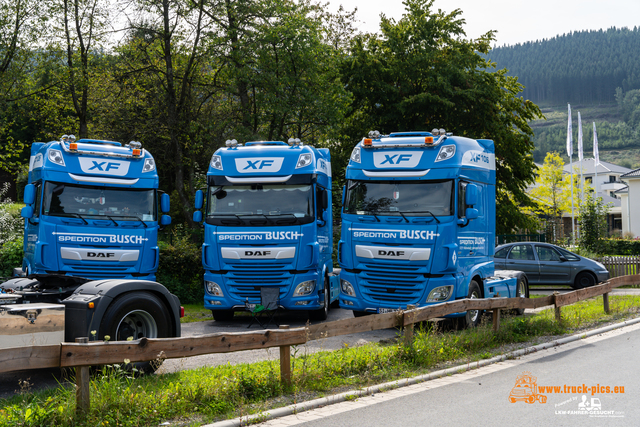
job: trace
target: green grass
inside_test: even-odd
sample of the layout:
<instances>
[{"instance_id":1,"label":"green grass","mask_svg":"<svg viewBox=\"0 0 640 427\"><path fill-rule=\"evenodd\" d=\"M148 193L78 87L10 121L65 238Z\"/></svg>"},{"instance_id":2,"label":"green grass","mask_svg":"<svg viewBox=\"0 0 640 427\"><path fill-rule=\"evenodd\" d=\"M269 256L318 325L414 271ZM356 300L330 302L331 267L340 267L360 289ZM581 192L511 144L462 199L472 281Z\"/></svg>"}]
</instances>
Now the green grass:
<instances>
[{"instance_id":1,"label":"green grass","mask_svg":"<svg viewBox=\"0 0 640 427\"><path fill-rule=\"evenodd\" d=\"M602 296L562 308L562 322L555 322L553 309L522 317L503 317L499 333L493 333L489 318L479 327L473 330L443 332L437 323L430 322L416 327L414 344L407 348L399 340L384 344L377 343L352 348L348 346L332 352L309 353L302 347L292 348L292 385L286 388L280 384L279 361L266 361L249 364L208 367L175 373L133 377L112 366L104 375L96 375L91 382L91 411L83 421L75 418L75 390L68 384L53 390L32 393L25 388L20 394L8 400L0 400L0 426L146 426L169 422L173 425L198 425L237 416L260 413L273 408L326 395L426 373L435 370L488 358L512 349L550 340L557 337L637 315L640 296L610 296L610 315L603 314Z\"/></svg>"},{"instance_id":2,"label":"green grass","mask_svg":"<svg viewBox=\"0 0 640 427\"><path fill-rule=\"evenodd\" d=\"M185 316L181 319L181 323L190 323L211 320L213 320L211 310L206 309L205 310L201 304L184 304Z\"/></svg>"}]
</instances>

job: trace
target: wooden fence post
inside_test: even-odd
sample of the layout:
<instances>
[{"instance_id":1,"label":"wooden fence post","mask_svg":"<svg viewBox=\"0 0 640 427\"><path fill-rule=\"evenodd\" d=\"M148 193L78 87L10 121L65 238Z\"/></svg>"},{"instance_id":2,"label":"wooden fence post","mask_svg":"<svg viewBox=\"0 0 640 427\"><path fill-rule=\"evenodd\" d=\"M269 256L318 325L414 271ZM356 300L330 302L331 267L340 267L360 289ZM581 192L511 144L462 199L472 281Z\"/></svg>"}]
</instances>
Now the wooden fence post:
<instances>
[{"instance_id":1,"label":"wooden fence post","mask_svg":"<svg viewBox=\"0 0 640 427\"><path fill-rule=\"evenodd\" d=\"M553 295L554 295L555 319L558 322L562 321L561 320L561 307L557 305L556 298L557 298L559 294L556 290Z\"/></svg>"},{"instance_id":2,"label":"wooden fence post","mask_svg":"<svg viewBox=\"0 0 640 427\"><path fill-rule=\"evenodd\" d=\"M609 302L609 295L608 293L604 293L603 296L604 313L608 314L610 313Z\"/></svg>"},{"instance_id":3,"label":"wooden fence post","mask_svg":"<svg viewBox=\"0 0 640 427\"><path fill-rule=\"evenodd\" d=\"M90 408L90 366L80 366L76 368L76 415L83 417L89 414ZM87 344L89 341L88 337L84 337L80 338L76 338L74 342Z\"/></svg>"},{"instance_id":4,"label":"wooden fence post","mask_svg":"<svg viewBox=\"0 0 640 427\"><path fill-rule=\"evenodd\" d=\"M411 346L413 342L414 325L412 322L412 324L404 326L404 345L407 346ZM407 310L411 310L416 308L416 306L414 305L409 304L408 306L407 304Z\"/></svg>"},{"instance_id":5,"label":"wooden fence post","mask_svg":"<svg viewBox=\"0 0 640 427\"><path fill-rule=\"evenodd\" d=\"M280 352L280 360L281 380L282 384L286 386L291 386L291 368L290 349L289 345L279 346ZM290 329L290 325L280 325L279 329Z\"/></svg>"},{"instance_id":6,"label":"wooden fence post","mask_svg":"<svg viewBox=\"0 0 640 427\"><path fill-rule=\"evenodd\" d=\"M494 309L493 310L493 330L494 332L498 332L500 323L500 309L498 308Z\"/></svg>"}]
</instances>

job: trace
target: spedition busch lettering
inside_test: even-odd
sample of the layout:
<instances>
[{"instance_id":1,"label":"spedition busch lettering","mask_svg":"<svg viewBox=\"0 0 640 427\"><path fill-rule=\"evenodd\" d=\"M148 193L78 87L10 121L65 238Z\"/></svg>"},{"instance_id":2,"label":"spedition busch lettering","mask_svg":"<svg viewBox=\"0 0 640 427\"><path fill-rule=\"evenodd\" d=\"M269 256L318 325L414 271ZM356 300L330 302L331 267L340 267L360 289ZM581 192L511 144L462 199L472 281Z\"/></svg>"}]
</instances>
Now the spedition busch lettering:
<instances>
[{"instance_id":1,"label":"spedition busch lettering","mask_svg":"<svg viewBox=\"0 0 640 427\"><path fill-rule=\"evenodd\" d=\"M230 240L233 241L251 241L274 240L295 240L304 235L297 231L268 231L266 232L238 233L219 233L218 237L220 241Z\"/></svg>"},{"instance_id":2,"label":"spedition busch lettering","mask_svg":"<svg viewBox=\"0 0 640 427\"><path fill-rule=\"evenodd\" d=\"M392 230L388 231L370 230L353 230L353 238L372 238L395 239L428 240L432 240L439 235L435 231L423 230Z\"/></svg>"},{"instance_id":3,"label":"spedition busch lettering","mask_svg":"<svg viewBox=\"0 0 640 427\"><path fill-rule=\"evenodd\" d=\"M116 243L121 244L141 244L148 239L141 236L131 235L96 235L66 234L58 233L58 242L86 243L99 244L112 244Z\"/></svg>"}]
</instances>

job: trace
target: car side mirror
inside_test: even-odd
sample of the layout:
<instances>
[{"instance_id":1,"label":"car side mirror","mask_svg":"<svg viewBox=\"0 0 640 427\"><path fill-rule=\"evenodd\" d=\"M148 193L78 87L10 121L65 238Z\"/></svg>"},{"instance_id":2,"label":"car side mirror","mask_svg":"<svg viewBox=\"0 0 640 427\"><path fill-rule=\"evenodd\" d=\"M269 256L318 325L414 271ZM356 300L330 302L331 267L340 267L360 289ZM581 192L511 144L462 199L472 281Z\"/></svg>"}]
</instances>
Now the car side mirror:
<instances>
[{"instance_id":1,"label":"car side mirror","mask_svg":"<svg viewBox=\"0 0 640 427\"><path fill-rule=\"evenodd\" d=\"M567 258L561 255L560 254L559 259L562 262L566 262L568 261Z\"/></svg>"}]
</instances>

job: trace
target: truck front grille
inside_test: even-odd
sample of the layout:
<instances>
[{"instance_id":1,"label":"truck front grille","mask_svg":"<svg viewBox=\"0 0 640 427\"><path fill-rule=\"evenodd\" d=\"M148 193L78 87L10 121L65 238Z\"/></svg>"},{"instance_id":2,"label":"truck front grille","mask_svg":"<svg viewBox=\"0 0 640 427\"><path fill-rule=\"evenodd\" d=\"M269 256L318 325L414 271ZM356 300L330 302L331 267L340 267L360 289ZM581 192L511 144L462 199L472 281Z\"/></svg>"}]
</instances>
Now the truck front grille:
<instances>
[{"instance_id":1,"label":"truck front grille","mask_svg":"<svg viewBox=\"0 0 640 427\"><path fill-rule=\"evenodd\" d=\"M232 296L238 299L245 300L248 298L250 302L255 303L260 302L260 287L264 286L273 287L279 287L281 291L281 298L284 298L293 280L293 274L286 270L289 264L285 263L280 264L268 263L252 262L250 263L234 264L224 277L225 284Z\"/></svg>"},{"instance_id":2,"label":"truck front grille","mask_svg":"<svg viewBox=\"0 0 640 427\"><path fill-rule=\"evenodd\" d=\"M404 265L367 263L362 271L358 275L358 285L364 299L380 303L383 302L396 303L400 305L404 305L412 303L417 303L422 295L427 285L427 280L423 273L419 272L419 267L411 267Z\"/></svg>"}]
</instances>

